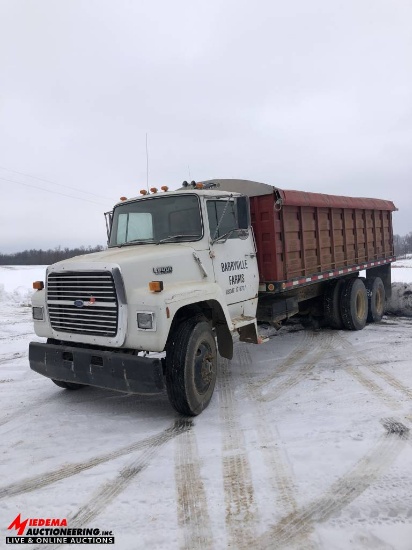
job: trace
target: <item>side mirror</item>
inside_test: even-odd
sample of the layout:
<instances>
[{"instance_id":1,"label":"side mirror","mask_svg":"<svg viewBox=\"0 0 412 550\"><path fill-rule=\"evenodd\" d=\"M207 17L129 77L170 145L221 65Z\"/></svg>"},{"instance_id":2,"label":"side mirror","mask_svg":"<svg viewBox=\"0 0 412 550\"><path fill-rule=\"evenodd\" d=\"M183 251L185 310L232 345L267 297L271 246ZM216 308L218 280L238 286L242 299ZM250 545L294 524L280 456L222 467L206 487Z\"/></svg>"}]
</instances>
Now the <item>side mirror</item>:
<instances>
[{"instance_id":1,"label":"side mirror","mask_svg":"<svg viewBox=\"0 0 412 550\"><path fill-rule=\"evenodd\" d=\"M246 196L241 196L236 198L237 220L238 224L238 228L244 230L248 230L250 226L250 215L249 198Z\"/></svg>"},{"instance_id":2,"label":"side mirror","mask_svg":"<svg viewBox=\"0 0 412 550\"><path fill-rule=\"evenodd\" d=\"M113 213L112 211L110 212L106 212L104 213L106 225L107 237L107 241L109 245L111 231L113 218Z\"/></svg>"}]
</instances>

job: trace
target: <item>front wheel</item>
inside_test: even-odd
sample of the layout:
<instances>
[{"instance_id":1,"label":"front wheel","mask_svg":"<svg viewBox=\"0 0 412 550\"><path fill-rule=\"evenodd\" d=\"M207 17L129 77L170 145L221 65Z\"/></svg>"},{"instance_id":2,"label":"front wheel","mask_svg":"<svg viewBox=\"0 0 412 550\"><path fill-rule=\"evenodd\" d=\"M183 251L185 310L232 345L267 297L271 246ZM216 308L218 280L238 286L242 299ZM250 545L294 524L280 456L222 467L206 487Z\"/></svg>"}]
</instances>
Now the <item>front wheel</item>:
<instances>
[{"instance_id":1,"label":"front wheel","mask_svg":"<svg viewBox=\"0 0 412 550\"><path fill-rule=\"evenodd\" d=\"M201 413L208 405L212 397L216 381L217 371L217 355L215 339L208 321L197 318L193 318L183 322L176 328L166 353L166 383L169 400L176 411L184 415L195 416Z\"/></svg>"}]
</instances>

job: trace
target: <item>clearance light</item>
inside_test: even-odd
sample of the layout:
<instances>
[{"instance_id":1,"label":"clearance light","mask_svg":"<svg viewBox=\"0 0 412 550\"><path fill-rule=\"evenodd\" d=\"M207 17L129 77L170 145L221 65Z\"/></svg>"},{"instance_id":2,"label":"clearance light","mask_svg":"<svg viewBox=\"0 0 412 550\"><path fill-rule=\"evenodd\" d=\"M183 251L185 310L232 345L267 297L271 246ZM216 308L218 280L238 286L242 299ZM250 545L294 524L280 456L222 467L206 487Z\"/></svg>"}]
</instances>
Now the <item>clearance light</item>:
<instances>
[{"instance_id":1,"label":"clearance light","mask_svg":"<svg viewBox=\"0 0 412 550\"><path fill-rule=\"evenodd\" d=\"M150 282L149 283L149 290L152 292L161 292L163 289L163 281L152 281Z\"/></svg>"},{"instance_id":2,"label":"clearance light","mask_svg":"<svg viewBox=\"0 0 412 550\"><path fill-rule=\"evenodd\" d=\"M201 183L196 183L195 187L197 188L195 189L203 189L203 184Z\"/></svg>"},{"instance_id":3,"label":"clearance light","mask_svg":"<svg viewBox=\"0 0 412 550\"><path fill-rule=\"evenodd\" d=\"M33 289L37 290L41 290L44 289L44 285L43 281L37 281L33 282Z\"/></svg>"},{"instance_id":4,"label":"clearance light","mask_svg":"<svg viewBox=\"0 0 412 550\"><path fill-rule=\"evenodd\" d=\"M120 196L120 201L126 201L127 199L127 197L122 196L121 198Z\"/></svg>"},{"instance_id":5,"label":"clearance light","mask_svg":"<svg viewBox=\"0 0 412 550\"><path fill-rule=\"evenodd\" d=\"M151 188L150 189L151 193L157 193L158 189L157 191L157 188L153 187Z\"/></svg>"},{"instance_id":6,"label":"clearance light","mask_svg":"<svg viewBox=\"0 0 412 550\"><path fill-rule=\"evenodd\" d=\"M168 186L162 186L161 189L162 191L167 192L168 190Z\"/></svg>"},{"instance_id":7,"label":"clearance light","mask_svg":"<svg viewBox=\"0 0 412 550\"><path fill-rule=\"evenodd\" d=\"M147 191L143 189L141 191L140 189L140 194L143 195L147 195Z\"/></svg>"}]
</instances>

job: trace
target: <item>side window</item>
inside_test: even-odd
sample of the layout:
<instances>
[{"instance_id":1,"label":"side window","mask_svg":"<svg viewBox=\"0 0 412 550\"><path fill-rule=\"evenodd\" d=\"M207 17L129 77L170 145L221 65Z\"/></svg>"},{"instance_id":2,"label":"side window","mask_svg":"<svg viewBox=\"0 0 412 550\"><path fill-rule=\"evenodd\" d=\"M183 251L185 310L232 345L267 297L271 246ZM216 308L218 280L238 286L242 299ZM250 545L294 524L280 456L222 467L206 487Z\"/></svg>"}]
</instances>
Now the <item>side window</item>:
<instances>
[{"instance_id":1,"label":"side window","mask_svg":"<svg viewBox=\"0 0 412 550\"><path fill-rule=\"evenodd\" d=\"M217 238L226 234L233 229L237 229L238 227L235 212L235 206L234 201L220 200L209 200L207 203L207 208L210 232L210 237L213 239ZM237 233L233 233L230 237L237 237ZM218 231L216 232L217 227L218 227Z\"/></svg>"},{"instance_id":2,"label":"side window","mask_svg":"<svg viewBox=\"0 0 412 550\"><path fill-rule=\"evenodd\" d=\"M149 213L138 213L130 212L130 213L119 214L117 233L117 243L120 244L130 241L144 239L153 239L153 228L152 215Z\"/></svg>"}]
</instances>

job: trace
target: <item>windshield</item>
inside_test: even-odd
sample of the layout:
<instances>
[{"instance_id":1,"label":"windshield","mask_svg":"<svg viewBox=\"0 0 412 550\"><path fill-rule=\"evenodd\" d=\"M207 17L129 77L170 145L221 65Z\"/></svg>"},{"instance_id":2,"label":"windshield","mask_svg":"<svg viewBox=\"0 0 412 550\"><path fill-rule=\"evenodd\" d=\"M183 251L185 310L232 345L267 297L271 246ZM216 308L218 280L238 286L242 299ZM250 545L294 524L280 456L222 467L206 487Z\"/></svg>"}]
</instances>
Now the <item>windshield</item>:
<instances>
[{"instance_id":1,"label":"windshield","mask_svg":"<svg viewBox=\"0 0 412 550\"><path fill-rule=\"evenodd\" d=\"M181 241L194 241L202 238L202 224L198 197L194 195L181 195L175 196L155 197L144 199L118 206L114 209L112 227L109 246L117 246L136 243L141 244Z\"/></svg>"}]
</instances>

